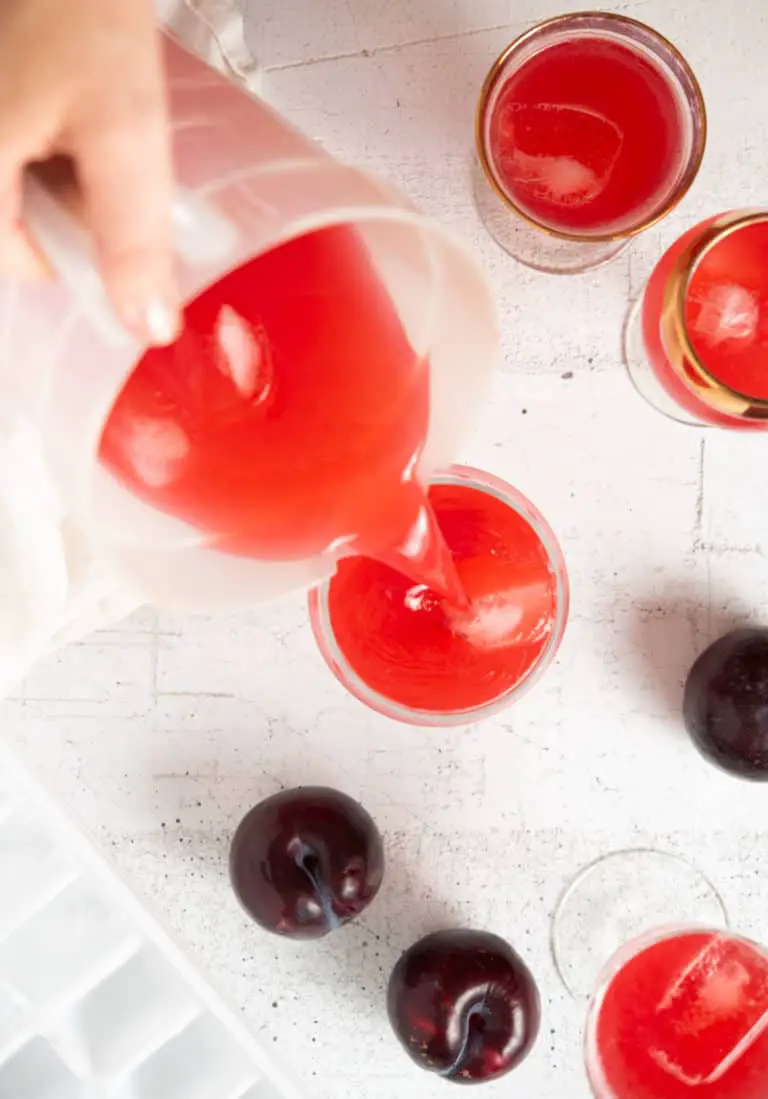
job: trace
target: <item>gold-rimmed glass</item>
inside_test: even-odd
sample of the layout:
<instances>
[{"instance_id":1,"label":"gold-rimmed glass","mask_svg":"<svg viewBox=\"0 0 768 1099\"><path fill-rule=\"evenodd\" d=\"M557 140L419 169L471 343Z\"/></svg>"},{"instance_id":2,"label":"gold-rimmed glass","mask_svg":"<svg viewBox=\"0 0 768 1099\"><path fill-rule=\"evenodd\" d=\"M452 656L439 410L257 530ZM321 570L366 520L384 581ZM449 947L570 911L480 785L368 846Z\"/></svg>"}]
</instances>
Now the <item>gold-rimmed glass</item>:
<instances>
[{"instance_id":1,"label":"gold-rimmed glass","mask_svg":"<svg viewBox=\"0 0 768 1099\"><path fill-rule=\"evenodd\" d=\"M688 309L696 278L706 264L722 267L720 285L715 285L705 322L713 327L714 350L725 345L742 348L748 365L750 346L756 355L762 355L762 301L768 291L768 210L735 210L706 220L684 234L667 251L656 266L642 294L629 313L624 336L625 362L635 388L651 405L672 419L699 427L718 427L751 431L768 429L768 389L762 395L737 388L717 376L701 349L701 338L692 330ZM758 246L765 248L765 284L748 290L740 285L740 270L727 268L724 246L736 244L736 235L759 226L766 227ZM760 254L751 258L760 261Z\"/></svg>"},{"instance_id":2,"label":"gold-rimmed glass","mask_svg":"<svg viewBox=\"0 0 768 1099\"><path fill-rule=\"evenodd\" d=\"M476 160L473 185L478 209L485 225L498 244L519 261L537 269L554 273L579 273L612 260L626 247L631 238L662 219L681 201L698 173L706 142L707 121L702 91L688 63L670 42L647 25L616 14L589 11L560 16L539 24L513 41L498 57L483 85L476 116ZM608 230L570 232L542 222L522 207L505 183L495 161L491 128L495 109L510 78L517 73L531 58L556 45L585 38L607 41L627 47L653 65L668 87L677 105L682 139L674 172L650 206L645 205Z\"/></svg>"}]
</instances>

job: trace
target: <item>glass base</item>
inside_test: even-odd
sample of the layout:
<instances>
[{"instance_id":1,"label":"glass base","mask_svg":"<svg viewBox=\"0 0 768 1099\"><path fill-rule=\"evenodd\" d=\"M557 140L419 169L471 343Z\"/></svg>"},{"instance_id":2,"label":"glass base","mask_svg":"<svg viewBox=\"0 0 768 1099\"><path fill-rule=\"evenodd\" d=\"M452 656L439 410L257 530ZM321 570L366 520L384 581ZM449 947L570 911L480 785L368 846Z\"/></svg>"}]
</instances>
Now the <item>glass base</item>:
<instances>
[{"instance_id":1,"label":"glass base","mask_svg":"<svg viewBox=\"0 0 768 1099\"><path fill-rule=\"evenodd\" d=\"M729 926L727 913L723 900L711 882L691 863L682 857L649 849L638 849L615 852L604 856L581 871L562 895L553 919L551 937L553 959L561 981L574 999L588 1000L596 989L600 975L608 961L628 942L657 928L673 925L696 925L725 928Z\"/></svg>"},{"instance_id":2,"label":"glass base","mask_svg":"<svg viewBox=\"0 0 768 1099\"><path fill-rule=\"evenodd\" d=\"M505 251L520 263L542 272L556 274L577 274L592 270L613 260L628 246L629 240L587 242L571 241L550 234L529 224L505 204L489 181L479 160L475 156L473 167L474 189L477 208L488 232Z\"/></svg>"},{"instance_id":3,"label":"glass base","mask_svg":"<svg viewBox=\"0 0 768 1099\"><path fill-rule=\"evenodd\" d=\"M641 397L656 410L679 423L702 428L710 425L687 413L667 392L657 378L650 364L643 336L642 312L644 296L641 294L631 307L625 323L623 338L624 362L632 384Z\"/></svg>"}]
</instances>

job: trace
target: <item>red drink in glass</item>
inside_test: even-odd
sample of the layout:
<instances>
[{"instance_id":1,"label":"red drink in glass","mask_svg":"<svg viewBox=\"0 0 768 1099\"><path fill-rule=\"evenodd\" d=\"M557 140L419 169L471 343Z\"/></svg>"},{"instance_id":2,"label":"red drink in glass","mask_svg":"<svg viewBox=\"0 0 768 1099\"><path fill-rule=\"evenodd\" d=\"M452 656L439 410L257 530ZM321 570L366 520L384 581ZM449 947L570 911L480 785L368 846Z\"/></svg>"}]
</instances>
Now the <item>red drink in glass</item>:
<instances>
[{"instance_id":1,"label":"red drink in glass","mask_svg":"<svg viewBox=\"0 0 768 1099\"><path fill-rule=\"evenodd\" d=\"M475 178L478 208L491 233L515 258L543 270L576 272L601 264L617 255L629 238L664 216L684 195L698 172L706 141L706 114L700 88L686 61L666 39L642 23L612 13L585 12L553 18L523 34L500 55L484 84L477 115L477 145L481 174Z\"/></svg>"},{"instance_id":2,"label":"red drink in glass","mask_svg":"<svg viewBox=\"0 0 768 1099\"><path fill-rule=\"evenodd\" d=\"M519 209L544 227L571 233L607 235L624 232L653 216L664 205L677 182L686 145L684 104L662 65L633 45L600 37L573 37L537 52L505 81L494 106L490 122L489 147L499 182Z\"/></svg>"},{"instance_id":3,"label":"red drink in glass","mask_svg":"<svg viewBox=\"0 0 768 1099\"><path fill-rule=\"evenodd\" d=\"M410 477L426 436L429 414L429 369L410 345L395 308L356 230L341 225L299 237L258 257L216 283L186 308L184 331L174 346L147 350L120 394L103 432L99 457L116 478L144 501L181 520L225 552L270 560L302 559L320 553L342 535L349 543L363 533L373 545L408 528L424 503L424 492Z\"/></svg>"},{"instance_id":4,"label":"red drink in glass","mask_svg":"<svg viewBox=\"0 0 768 1099\"><path fill-rule=\"evenodd\" d=\"M629 958L625 957L604 984L592 1004L587 1034L587 1067L596 1099L759 1099L768 1086L768 954L757 945L724 932L691 929L644 940Z\"/></svg>"},{"instance_id":5,"label":"red drink in glass","mask_svg":"<svg viewBox=\"0 0 768 1099\"><path fill-rule=\"evenodd\" d=\"M665 253L652 274L645 291L639 319L641 342L636 339L633 354L628 330L627 362L638 389L662 410L700 424L744 430L764 430L768 424L768 214L734 213L708 219L686 233Z\"/></svg>"},{"instance_id":6,"label":"red drink in glass","mask_svg":"<svg viewBox=\"0 0 768 1099\"><path fill-rule=\"evenodd\" d=\"M453 724L475 719L507 703L538 676L553 657L562 636L567 612L568 592L564 561L551 531L537 511L514 490L486 474L458 467L431 483L428 502L453 559L466 599L462 605L454 604L381 562L358 557L342 561L334 578L311 596L311 615L315 633L326 661L345 687L366 704L394 718L416 724Z\"/></svg>"}]
</instances>

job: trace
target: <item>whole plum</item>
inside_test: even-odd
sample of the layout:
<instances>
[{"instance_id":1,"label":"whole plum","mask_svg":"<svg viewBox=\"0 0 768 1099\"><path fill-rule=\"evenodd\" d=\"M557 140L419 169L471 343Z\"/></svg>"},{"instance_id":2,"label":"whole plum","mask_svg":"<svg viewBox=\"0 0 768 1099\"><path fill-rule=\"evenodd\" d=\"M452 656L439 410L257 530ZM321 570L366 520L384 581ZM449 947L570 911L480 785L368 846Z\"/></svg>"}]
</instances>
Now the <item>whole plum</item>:
<instances>
[{"instance_id":1,"label":"whole plum","mask_svg":"<svg viewBox=\"0 0 768 1099\"><path fill-rule=\"evenodd\" d=\"M730 773L746 779L768 781L768 630L760 628L743 628L728 633L712 644L698 657L689 674L685 686L683 708L685 726L695 745L708 760Z\"/></svg>"},{"instance_id":2,"label":"whole plum","mask_svg":"<svg viewBox=\"0 0 768 1099\"><path fill-rule=\"evenodd\" d=\"M359 803L337 790L319 787L306 787L282 791L256 805L240 823L232 842L230 854L230 877L236 894L245 911L260 925L276 934L297 938L319 938L353 919L371 903L380 888L384 871L384 855L381 837L373 819Z\"/></svg>"},{"instance_id":3,"label":"whole plum","mask_svg":"<svg viewBox=\"0 0 768 1099\"><path fill-rule=\"evenodd\" d=\"M540 1001L536 983L527 966L507 942L491 933L470 930L444 930L426 936L403 954L393 971L388 990L388 1012L393 1029L411 1058L421 1067L457 1084L496 1080L520 1064L532 1049L540 1027Z\"/></svg>"}]
</instances>

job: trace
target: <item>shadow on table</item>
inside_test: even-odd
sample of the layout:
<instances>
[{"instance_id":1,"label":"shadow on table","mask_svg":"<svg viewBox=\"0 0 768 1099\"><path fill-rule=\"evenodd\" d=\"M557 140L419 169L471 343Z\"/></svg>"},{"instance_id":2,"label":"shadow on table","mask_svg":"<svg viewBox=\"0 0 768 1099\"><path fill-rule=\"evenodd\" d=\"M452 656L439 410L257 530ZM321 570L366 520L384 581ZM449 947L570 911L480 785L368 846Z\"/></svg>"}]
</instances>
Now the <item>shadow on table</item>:
<instances>
[{"instance_id":1,"label":"shadow on table","mask_svg":"<svg viewBox=\"0 0 768 1099\"><path fill-rule=\"evenodd\" d=\"M712 600L706 587L682 580L679 585L669 585L635 598L629 619L626 650L628 661L627 673L632 678L635 689L651 693L655 705L667 716L680 716L685 680L695 659L710 643L729 631L744 625L751 617L749 606L734 593L720 591Z\"/></svg>"},{"instance_id":2,"label":"shadow on table","mask_svg":"<svg viewBox=\"0 0 768 1099\"><path fill-rule=\"evenodd\" d=\"M325 939L313 962L313 977L318 984L345 988L349 996L362 1010L385 1004L389 978L400 955L423 936L436 930L466 925L457 908L432 892L430 886L397 857L397 845L393 837L385 836L388 858L386 876L380 893L369 909L356 921Z\"/></svg>"},{"instance_id":3,"label":"shadow on table","mask_svg":"<svg viewBox=\"0 0 768 1099\"><path fill-rule=\"evenodd\" d=\"M157 820L165 854L178 865L173 872L182 882L190 867L221 885L228 877L229 847L237 824L250 808L275 792L301 785L327 785L345 789L344 770L314 756L309 745L306 753L296 752L297 731L282 728L276 744L271 744L268 730L276 725L265 718L262 731L250 725L247 741L235 722L228 744L211 743L210 759L197 754L193 765L180 740L171 745L158 738L151 775L144 773L143 781L149 784L145 795L152 814ZM297 946L311 951L311 979L322 986L344 987L360 1006L379 1002L396 960L405 949L431 930L467 925L460 906L445 899L427 879L426 864L414 856L413 845L418 850L418 838L382 828L386 855L386 874L379 895L357 921L315 943L283 944L283 949ZM281 945L277 938L259 930L265 950ZM284 743L289 738L294 745L295 763L287 764ZM161 785L165 776L169 780L166 789Z\"/></svg>"}]
</instances>

